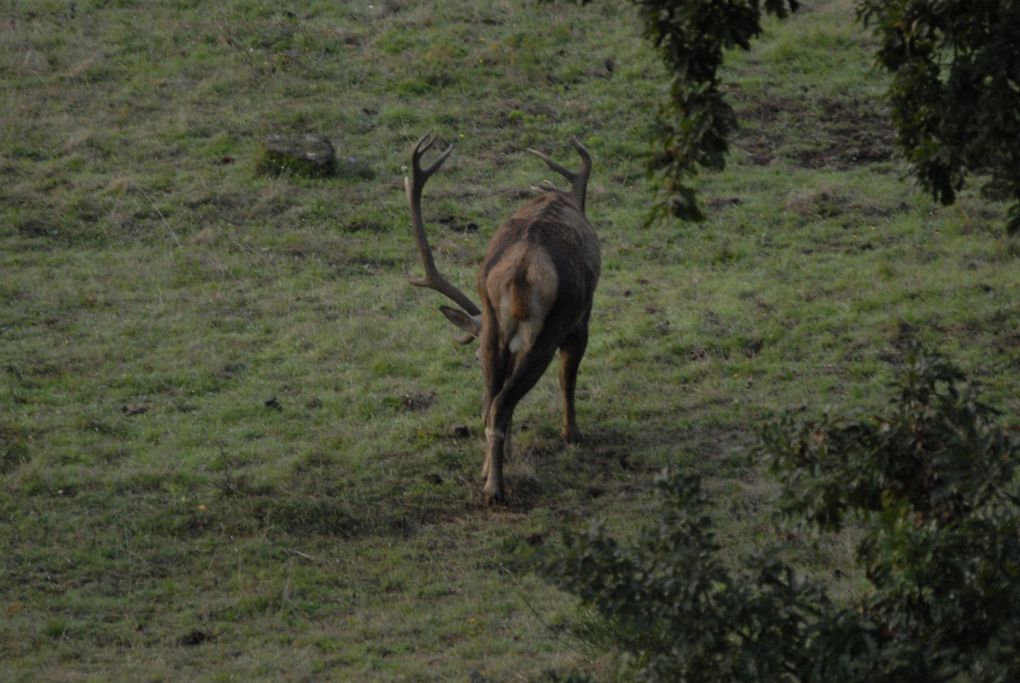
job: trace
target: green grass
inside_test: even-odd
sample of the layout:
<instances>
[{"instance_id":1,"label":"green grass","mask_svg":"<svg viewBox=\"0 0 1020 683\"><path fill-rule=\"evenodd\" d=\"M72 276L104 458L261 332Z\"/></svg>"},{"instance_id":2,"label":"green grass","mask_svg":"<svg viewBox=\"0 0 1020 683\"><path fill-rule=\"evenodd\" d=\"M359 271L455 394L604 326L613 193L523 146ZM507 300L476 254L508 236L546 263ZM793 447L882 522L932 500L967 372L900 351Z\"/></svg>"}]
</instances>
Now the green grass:
<instances>
[{"instance_id":1,"label":"green grass","mask_svg":"<svg viewBox=\"0 0 1020 683\"><path fill-rule=\"evenodd\" d=\"M700 181L710 217L706 224L642 226L652 191L643 178L644 137L667 82L626 4L414 3L308 3L292 12L257 0L236 0L211 6L192 2L15 2L0 30L0 387L0 678L7 680L465 680L475 671L489 680L516 680L576 665L611 670L570 635L574 603L529 574L519 544L558 526L602 515L624 529L644 518L651 471L672 462L710 478L726 543L733 549L770 540L769 482L745 457L758 423L790 407L869 410L883 403L891 366L908 338L920 338L947 352L987 388L987 396L1015 426L1020 366L1017 248L1001 230L1003 210L966 191L957 206L939 209L904 180L878 98L884 87L846 0L813 3L788 22L771 24L755 52L734 56L727 78L744 125L726 171ZM425 192L424 211L440 266L467 289L493 229L547 172L522 149L535 146L569 161L568 136L580 133L596 158L588 209L603 241L604 269L579 389L580 448L561 447L555 373L543 379L519 409L507 508L481 505L480 375L472 349L453 346L435 294L409 287L404 275L417 269L401 182L411 143L432 127L458 148ZM354 171L326 180L257 177L260 144L269 132L326 133ZM805 569L825 575L848 562L845 547L802 552Z\"/></svg>"}]
</instances>

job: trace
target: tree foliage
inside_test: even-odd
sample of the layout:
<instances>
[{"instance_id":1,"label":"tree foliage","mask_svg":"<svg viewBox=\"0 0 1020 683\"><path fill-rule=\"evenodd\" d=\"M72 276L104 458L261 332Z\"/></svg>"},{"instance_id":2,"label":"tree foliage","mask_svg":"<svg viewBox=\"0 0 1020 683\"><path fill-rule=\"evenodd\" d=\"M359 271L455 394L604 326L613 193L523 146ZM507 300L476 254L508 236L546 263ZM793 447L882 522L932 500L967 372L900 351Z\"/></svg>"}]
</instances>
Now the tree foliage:
<instances>
[{"instance_id":1,"label":"tree foliage","mask_svg":"<svg viewBox=\"0 0 1020 683\"><path fill-rule=\"evenodd\" d=\"M876 59L893 77L889 95L900 146L921 185L943 204L952 203L968 172L990 175L990 180L983 189L992 197L1014 199L1007 226L1012 234L1020 230L1020 20L1020 3L1010 0L858 0L858 17L876 29L883 42Z\"/></svg>"},{"instance_id":2,"label":"tree foliage","mask_svg":"<svg viewBox=\"0 0 1020 683\"><path fill-rule=\"evenodd\" d=\"M1020 680L1020 505L1016 482L1020 442L995 423L995 411L980 402L957 368L938 355L914 349L907 360L887 414L860 420L807 420L790 413L764 429L760 454L782 484L779 508L788 522L829 534L853 523L860 535L855 555L872 588L858 604L836 605L821 586L803 578L772 552L744 558L735 568L721 561L707 501L696 477L666 472L656 483L665 503L657 519L632 542L619 542L597 524L584 533L566 534L563 548L548 554L543 569L554 582L581 597L599 616L615 648L629 655L635 679L654 681L721 681L970 682Z\"/></svg>"},{"instance_id":3,"label":"tree foliage","mask_svg":"<svg viewBox=\"0 0 1020 683\"><path fill-rule=\"evenodd\" d=\"M782 17L799 6L797 0L700 0L680 2L673 0L635 0L644 26L644 33L656 46L672 77L669 100L660 106L655 122L654 149L649 166L650 172L660 179L662 197L656 208L656 214L667 214L687 220L701 220L703 216L694 192L685 182L701 168L720 170L724 167L730 135L738 128L734 111L721 92L718 71L723 62L724 50L736 47L749 50L751 40L762 33L761 22L765 11Z\"/></svg>"},{"instance_id":4,"label":"tree foliage","mask_svg":"<svg viewBox=\"0 0 1020 683\"><path fill-rule=\"evenodd\" d=\"M1020 29L1020 4L1014 0L857 0L858 17L877 32L881 42L876 61L893 76L888 96L898 134L897 143L921 186L943 204L953 203L968 174L984 174L991 178L983 188L990 197L1013 200L1008 225L1010 232L1020 231ZM658 113L650 171L660 179L662 196L655 214L695 220L703 216L688 181L701 169L722 169L730 137L737 125L735 114L722 94L718 72L726 48L749 48L751 39L759 35L764 13L783 17L798 6L797 0L636 0L646 34L658 48L673 78L669 99Z\"/></svg>"}]
</instances>

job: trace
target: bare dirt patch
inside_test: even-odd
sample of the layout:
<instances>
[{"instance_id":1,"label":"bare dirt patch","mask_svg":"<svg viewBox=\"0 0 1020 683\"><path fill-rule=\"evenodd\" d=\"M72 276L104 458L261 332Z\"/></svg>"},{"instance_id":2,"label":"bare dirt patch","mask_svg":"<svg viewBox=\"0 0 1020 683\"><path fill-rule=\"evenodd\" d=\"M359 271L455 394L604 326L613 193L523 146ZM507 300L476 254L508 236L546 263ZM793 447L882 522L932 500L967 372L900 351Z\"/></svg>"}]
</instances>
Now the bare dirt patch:
<instances>
[{"instance_id":1,"label":"bare dirt patch","mask_svg":"<svg viewBox=\"0 0 1020 683\"><path fill-rule=\"evenodd\" d=\"M886 111L875 102L825 97L816 100L785 97L763 98L742 107L739 93L735 96L741 128L735 139L735 146L746 153L754 165L767 165L776 159L788 160L801 167L810 169L833 168L842 170L872 163L888 162L894 158L894 131Z\"/></svg>"}]
</instances>

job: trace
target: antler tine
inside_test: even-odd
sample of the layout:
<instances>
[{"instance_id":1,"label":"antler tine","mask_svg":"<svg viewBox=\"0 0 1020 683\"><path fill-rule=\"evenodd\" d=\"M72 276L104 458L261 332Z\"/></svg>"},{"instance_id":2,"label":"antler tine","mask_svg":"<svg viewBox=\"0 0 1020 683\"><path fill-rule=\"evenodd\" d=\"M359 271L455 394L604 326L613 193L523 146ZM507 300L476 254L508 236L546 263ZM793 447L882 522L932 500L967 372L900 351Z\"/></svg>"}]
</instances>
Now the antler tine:
<instances>
[{"instance_id":1,"label":"antler tine","mask_svg":"<svg viewBox=\"0 0 1020 683\"><path fill-rule=\"evenodd\" d=\"M416 180L420 177L422 186L432 174L439 169L452 152L454 148L452 144L444 151L440 155L432 165L425 169L421 169L420 162L422 157L433 145L438 137L430 130L424 135L419 140L415 146L412 155L412 164L413 174Z\"/></svg>"},{"instance_id":2,"label":"antler tine","mask_svg":"<svg viewBox=\"0 0 1020 683\"><path fill-rule=\"evenodd\" d=\"M591 167L591 158L589 152L576 137L571 137L570 143L582 158L582 167L580 171L575 173L562 166L543 153L529 147L527 151L533 154L545 162L549 168L565 177L571 183L572 195L581 212L584 213L586 196L586 189Z\"/></svg>"},{"instance_id":3,"label":"antler tine","mask_svg":"<svg viewBox=\"0 0 1020 683\"><path fill-rule=\"evenodd\" d=\"M412 178L405 177L405 188L408 200L412 223L412 228L425 272L425 278L408 278L409 282L414 286L431 288L443 294L455 302L469 315L476 316L480 314L480 310L474 302L440 273L435 263L431 248L426 237L421 210L421 199L423 187L430 176L439 169L452 152L453 144L442 152L435 162L425 169L421 168L421 157L432 147L437 137L430 131L419 140L412 151Z\"/></svg>"},{"instance_id":4,"label":"antler tine","mask_svg":"<svg viewBox=\"0 0 1020 683\"><path fill-rule=\"evenodd\" d=\"M579 174L586 182L589 177L592 165L592 160L589 152L576 136L572 136L569 142L582 158L582 169Z\"/></svg>"},{"instance_id":5,"label":"antler tine","mask_svg":"<svg viewBox=\"0 0 1020 683\"><path fill-rule=\"evenodd\" d=\"M530 187L530 190L538 194L546 193L552 191L558 190L554 184L547 180L543 180L538 183Z\"/></svg>"},{"instance_id":6,"label":"antler tine","mask_svg":"<svg viewBox=\"0 0 1020 683\"><path fill-rule=\"evenodd\" d=\"M562 175L572 182L577 175L554 161L544 153L532 148L527 148L527 151L544 161L547 165L551 169Z\"/></svg>"},{"instance_id":7,"label":"antler tine","mask_svg":"<svg viewBox=\"0 0 1020 683\"><path fill-rule=\"evenodd\" d=\"M585 213L586 193L587 185L592 166L592 160L589 152L576 136L572 136L569 142L582 158L582 167L572 185L574 194L582 213Z\"/></svg>"}]
</instances>

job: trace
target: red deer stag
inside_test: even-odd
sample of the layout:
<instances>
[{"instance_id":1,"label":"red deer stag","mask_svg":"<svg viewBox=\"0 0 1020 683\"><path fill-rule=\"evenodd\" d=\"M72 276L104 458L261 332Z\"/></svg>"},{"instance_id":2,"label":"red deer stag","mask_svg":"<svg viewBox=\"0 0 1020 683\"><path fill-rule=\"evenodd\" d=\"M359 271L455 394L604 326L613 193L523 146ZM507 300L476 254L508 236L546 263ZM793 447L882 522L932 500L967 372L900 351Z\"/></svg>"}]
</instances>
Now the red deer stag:
<instances>
[{"instance_id":1,"label":"red deer stag","mask_svg":"<svg viewBox=\"0 0 1020 683\"><path fill-rule=\"evenodd\" d=\"M563 409L563 439L572 444L581 437L576 425L574 398L577 372L586 348L593 295L600 275L601 259L597 235L585 216L585 194L591 167L590 154L576 138L569 141L582 159L581 171L573 173L538 151L528 150L570 181L571 190L565 193L543 184L541 195L515 213L501 225L492 238L476 279L482 309L438 272L424 229L420 199L425 183L453 151L447 148L430 167L423 169L419 162L437 139L430 133L421 138L412 150L412 178L404 178L413 228L426 276L421 280L410 280L413 285L435 289L457 303L460 308L440 307L448 319L464 331L459 343L480 339L479 355L485 379L483 416L487 447L482 472L486 502L498 503L504 500L503 462L510 449L511 423L515 407L541 377L559 348L561 361L560 378Z\"/></svg>"}]
</instances>

